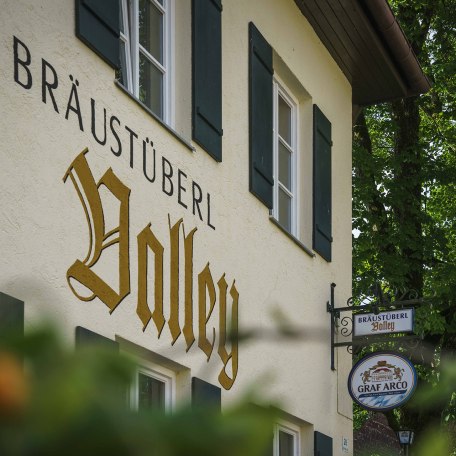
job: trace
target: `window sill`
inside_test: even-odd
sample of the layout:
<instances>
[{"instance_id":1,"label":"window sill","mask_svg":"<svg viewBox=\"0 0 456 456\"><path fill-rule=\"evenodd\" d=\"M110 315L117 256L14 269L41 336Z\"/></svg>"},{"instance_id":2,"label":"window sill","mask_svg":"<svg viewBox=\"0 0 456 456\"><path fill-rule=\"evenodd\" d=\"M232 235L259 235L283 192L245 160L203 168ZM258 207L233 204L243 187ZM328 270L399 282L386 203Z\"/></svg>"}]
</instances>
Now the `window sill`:
<instances>
[{"instance_id":1,"label":"window sill","mask_svg":"<svg viewBox=\"0 0 456 456\"><path fill-rule=\"evenodd\" d=\"M114 80L115 85L120 89L135 102L144 110L155 120L178 140L188 149L193 152L197 149L187 140L185 139L178 133L155 114L143 103L138 99L127 89L117 80Z\"/></svg>"},{"instance_id":2,"label":"window sill","mask_svg":"<svg viewBox=\"0 0 456 456\"><path fill-rule=\"evenodd\" d=\"M276 226L290 239L308 255L312 258L316 256L316 254L302 243L302 242L293 235L286 230L271 214L268 219Z\"/></svg>"}]
</instances>

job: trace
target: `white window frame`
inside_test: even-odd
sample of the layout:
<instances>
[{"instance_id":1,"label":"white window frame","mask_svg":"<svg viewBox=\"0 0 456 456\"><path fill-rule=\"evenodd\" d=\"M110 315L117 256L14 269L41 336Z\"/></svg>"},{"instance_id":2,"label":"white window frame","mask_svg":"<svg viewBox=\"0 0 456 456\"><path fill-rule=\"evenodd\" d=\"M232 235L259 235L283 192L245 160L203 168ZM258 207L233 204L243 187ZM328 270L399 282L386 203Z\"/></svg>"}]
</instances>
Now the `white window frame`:
<instances>
[{"instance_id":1,"label":"white window frame","mask_svg":"<svg viewBox=\"0 0 456 456\"><path fill-rule=\"evenodd\" d=\"M139 405L139 374L142 374L151 377L164 383L165 385L165 410L168 414L173 411L175 407L176 389L176 376L174 372L161 366L153 364L146 364L142 361L139 361L137 366L132 384L130 385L129 398L130 407L137 412Z\"/></svg>"},{"instance_id":2,"label":"white window frame","mask_svg":"<svg viewBox=\"0 0 456 456\"><path fill-rule=\"evenodd\" d=\"M272 216L279 222L279 188L281 188L287 195L291 197L291 217L289 233L297 238L299 217L298 210L298 187L297 183L298 157L298 135L299 115L298 102L291 94L291 93L277 76L274 76L273 85L273 167L274 181L273 204ZM286 188L279 180L279 141L283 143L286 148L291 151L291 191ZM282 139L279 134L279 96L288 104L291 109L291 145Z\"/></svg>"},{"instance_id":3,"label":"white window frame","mask_svg":"<svg viewBox=\"0 0 456 456\"><path fill-rule=\"evenodd\" d=\"M156 0L147 0L163 13L163 64L159 63L139 42L139 0L122 0L121 6L122 10L122 14L125 21L125 31L120 33L120 38L125 45L126 53L125 59L127 68L122 70L125 74L127 88L129 92L139 99L139 70L140 52L157 68L163 73L163 115L161 119L166 123L170 125L174 118L174 114L172 110L173 63L173 51L174 43L172 35L174 9L173 0L163 0L163 6Z\"/></svg>"},{"instance_id":4,"label":"white window frame","mask_svg":"<svg viewBox=\"0 0 456 456\"><path fill-rule=\"evenodd\" d=\"M123 75L126 80L125 82L128 90L133 91L132 74L132 65L130 47L130 31L131 27L130 23L129 0L122 0L121 5L124 31L120 30L120 40L123 42L125 50L125 58L126 68L122 68Z\"/></svg>"},{"instance_id":5,"label":"white window frame","mask_svg":"<svg viewBox=\"0 0 456 456\"><path fill-rule=\"evenodd\" d=\"M297 426L285 421L281 421L274 426L273 452L274 456L281 456L279 452L279 432L281 431L286 433L292 435L294 442L294 452L293 456L301 456L301 445L300 428Z\"/></svg>"}]
</instances>

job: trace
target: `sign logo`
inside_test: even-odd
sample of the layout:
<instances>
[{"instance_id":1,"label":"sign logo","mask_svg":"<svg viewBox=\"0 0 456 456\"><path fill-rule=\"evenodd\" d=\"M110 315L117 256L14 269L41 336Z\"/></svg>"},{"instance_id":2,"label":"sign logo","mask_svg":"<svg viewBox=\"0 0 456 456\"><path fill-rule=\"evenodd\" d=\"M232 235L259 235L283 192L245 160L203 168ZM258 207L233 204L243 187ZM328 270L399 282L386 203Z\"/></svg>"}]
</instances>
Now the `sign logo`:
<instances>
[{"instance_id":1,"label":"sign logo","mask_svg":"<svg viewBox=\"0 0 456 456\"><path fill-rule=\"evenodd\" d=\"M377 352L362 358L351 370L348 381L348 386L349 392L353 400L362 407L368 410L383 411L389 410L398 407L407 401L411 396L416 386L417 381L417 377L415 369L412 363L406 358L398 353L388 352Z\"/></svg>"},{"instance_id":2,"label":"sign logo","mask_svg":"<svg viewBox=\"0 0 456 456\"><path fill-rule=\"evenodd\" d=\"M353 316L354 326L354 337L381 334L408 332L413 332L414 314L414 309L403 309L393 311L381 312L378 314L371 313L357 314Z\"/></svg>"}]
</instances>

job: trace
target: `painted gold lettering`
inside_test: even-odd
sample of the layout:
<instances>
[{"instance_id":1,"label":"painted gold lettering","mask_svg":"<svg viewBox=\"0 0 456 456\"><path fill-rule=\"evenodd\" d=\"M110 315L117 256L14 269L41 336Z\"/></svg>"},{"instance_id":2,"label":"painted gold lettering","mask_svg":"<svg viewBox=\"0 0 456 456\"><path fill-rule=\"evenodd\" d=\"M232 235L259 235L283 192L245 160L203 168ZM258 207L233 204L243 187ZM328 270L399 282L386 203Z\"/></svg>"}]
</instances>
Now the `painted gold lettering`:
<instances>
[{"instance_id":1,"label":"painted gold lettering","mask_svg":"<svg viewBox=\"0 0 456 456\"><path fill-rule=\"evenodd\" d=\"M69 176L75 187L82 205L84 209L89 229L89 247L87 256L83 261L76 260L67 272L67 281L73 293L83 301L90 301L97 297L113 312L120 303L130 292L129 259L129 204L130 190L116 177L110 167L96 184L84 154L88 152L87 147L76 158L72 163L63 178L64 183ZM112 287L91 269L98 261L103 251L118 243L118 260L119 290L115 291ZM119 217L119 225L106 233L105 227L105 219L99 191L101 186L105 186L120 202ZM90 290L92 294L86 297L78 293L72 285L71 279L75 280Z\"/></svg>"},{"instance_id":2,"label":"painted gold lettering","mask_svg":"<svg viewBox=\"0 0 456 456\"><path fill-rule=\"evenodd\" d=\"M143 324L143 330L144 332L151 318L153 319L158 331L159 338L165 323L165 319L163 313L163 258L164 248L150 229L150 222L139 234L137 238L138 248L138 292L137 313ZM149 248L154 254L154 309L153 314L150 310L148 303L148 254Z\"/></svg>"},{"instance_id":3,"label":"painted gold lettering","mask_svg":"<svg viewBox=\"0 0 456 456\"><path fill-rule=\"evenodd\" d=\"M113 172L110 167L96 183L86 159L87 147L73 161L64 176L64 183L69 177L72 181L84 210L89 230L89 248L85 260L76 260L67 270L67 280L70 288L77 298L83 301L90 301L98 297L112 312L131 291L130 283L129 230L129 211L130 189L123 184ZM183 332L188 352L195 341L194 329L193 290L193 263L195 227L186 235L182 217L172 226L169 220L170 252L170 289L169 302L170 310L168 323L173 345ZM153 232L150 223L137 236L138 274L138 289L136 313L145 331L151 320L155 323L159 339L166 322L164 314L164 263L165 249ZM229 390L236 379L238 371L238 312L239 296L234 280L228 294L231 298L231 308L227 304L228 285L224 274L217 283L219 296L219 323L218 354L223 364L218 379L223 388ZM212 336L207 328L217 300L217 294L209 264L198 274L198 347L207 355L207 362L211 358L216 340L216 328L212 327ZM118 247L118 290L114 288L92 269L101 257L104 251L111 247ZM118 215L118 225L107 231L100 190L103 185L120 203ZM181 332L179 315L180 295L179 291L180 279L180 238L181 226L184 237L184 324ZM148 286L152 277L148 267L150 253L154 254L153 281L154 279L153 312L149 301ZM87 296L73 288L75 282L89 290L91 294ZM195 184L199 191L197 202L201 202L201 189ZM113 118L120 124L117 118L111 117L111 130Z\"/></svg>"},{"instance_id":4,"label":"painted gold lettering","mask_svg":"<svg viewBox=\"0 0 456 456\"><path fill-rule=\"evenodd\" d=\"M221 385L227 390L231 388L237 376L238 368L238 308L239 294L235 286L234 280L230 290L230 295L232 299L231 312L231 320L229 330L227 332L227 308L226 304L227 290L227 284L224 274L218 282L219 292L220 309L219 322L219 340L218 353L222 361L224 366L219 375L218 379ZM227 333L228 333L231 347L231 354L226 350L227 340ZM231 359L231 377L227 372L227 364Z\"/></svg>"},{"instance_id":5,"label":"painted gold lettering","mask_svg":"<svg viewBox=\"0 0 456 456\"><path fill-rule=\"evenodd\" d=\"M170 263L170 317L168 323L172 338L172 346L177 340L181 333L179 322L179 232L182 222L182 218L172 227L170 227L170 242L171 246Z\"/></svg>"},{"instance_id":6,"label":"painted gold lettering","mask_svg":"<svg viewBox=\"0 0 456 456\"><path fill-rule=\"evenodd\" d=\"M187 347L187 352L191 347L195 340L193 329L193 241L197 228L195 228L184 238L185 272L185 304L184 302L185 310L185 319L183 328L183 332Z\"/></svg>"},{"instance_id":7,"label":"painted gold lettering","mask_svg":"<svg viewBox=\"0 0 456 456\"><path fill-rule=\"evenodd\" d=\"M207 337L206 327L215 305L216 297L215 287L208 262L205 267L198 276L199 310L199 326L198 345L202 351L206 354L208 362L211 356L215 342L215 328L213 328L213 339L211 344ZM207 310L207 293L209 296L209 310Z\"/></svg>"}]
</instances>

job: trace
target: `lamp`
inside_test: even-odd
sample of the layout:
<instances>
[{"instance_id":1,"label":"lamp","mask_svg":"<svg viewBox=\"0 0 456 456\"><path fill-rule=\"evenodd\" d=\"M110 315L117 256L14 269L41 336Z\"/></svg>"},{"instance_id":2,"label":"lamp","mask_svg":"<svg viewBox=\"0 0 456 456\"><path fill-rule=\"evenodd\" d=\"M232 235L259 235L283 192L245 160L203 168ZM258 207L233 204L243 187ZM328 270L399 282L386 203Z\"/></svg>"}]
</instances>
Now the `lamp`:
<instances>
[{"instance_id":1,"label":"lamp","mask_svg":"<svg viewBox=\"0 0 456 456\"><path fill-rule=\"evenodd\" d=\"M404 446L405 448L405 455L408 455L408 450L409 446L413 443L414 437L414 431L412 430L398 430L397 433L400 444Z\"/></svg>"}]
</instances>

